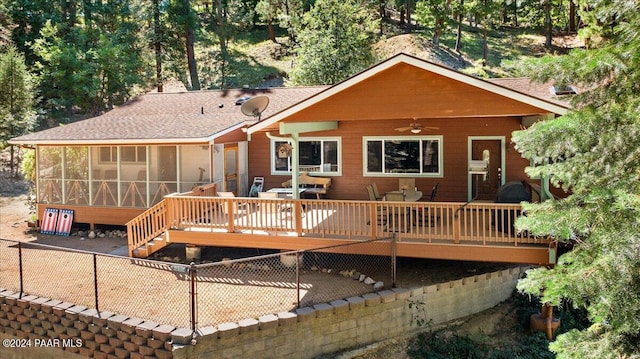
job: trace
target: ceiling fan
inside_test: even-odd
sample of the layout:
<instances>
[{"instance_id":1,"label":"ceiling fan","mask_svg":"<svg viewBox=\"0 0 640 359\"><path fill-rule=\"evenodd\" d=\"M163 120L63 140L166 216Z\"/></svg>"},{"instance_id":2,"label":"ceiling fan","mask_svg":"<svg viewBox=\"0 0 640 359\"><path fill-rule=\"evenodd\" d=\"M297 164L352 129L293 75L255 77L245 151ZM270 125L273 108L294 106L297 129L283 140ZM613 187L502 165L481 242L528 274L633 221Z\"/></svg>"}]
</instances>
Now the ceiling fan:
<instances>
[{"instance_id":1,"label":"ceiling fan","mask_svg":"<svg viewBox=\"0 0 640 359\"><path fill-rule=\"evenodd\" d=\"M440 128L438 127L428 126L424 126L414 121L409 126L403 127L395 128L395 130L400 132L409 131L415 134L420 133L423 129L426 130L435 130Z\"/></svg>"}]
</instances>

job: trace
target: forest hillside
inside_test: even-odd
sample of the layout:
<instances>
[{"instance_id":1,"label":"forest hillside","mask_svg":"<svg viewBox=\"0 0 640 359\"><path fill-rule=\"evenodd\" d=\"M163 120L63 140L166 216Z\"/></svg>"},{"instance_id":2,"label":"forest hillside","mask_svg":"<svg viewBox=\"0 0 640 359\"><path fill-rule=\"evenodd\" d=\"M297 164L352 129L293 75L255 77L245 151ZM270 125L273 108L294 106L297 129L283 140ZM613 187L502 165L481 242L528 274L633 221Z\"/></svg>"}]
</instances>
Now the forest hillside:
<instances>
[{"instance_id":1,"label":"forest hillside","mask_svg":"<svg viewBox=\"0 0 640 359\"><path fill-rule=\"evenodd\" d=\"M563 40L563 33L574 39L579 27L579 18L574 7L561 3L542 9L535 0L524 0L517 3L442 1L435 0L370 2L327 0L290 0L286 1L234 0L215 2L204 0L130 0L113 2L43 0L13 0L0 4L0 50L4 63L19 67L25 86L14 95L22 98L18 106L0 110L12 112L11 118L3 116L3 121L13 122L2 141L30 131L39 130L101 114L143 93L151 91L197 90L271 86L328 85L339 82L399 52L403 52L450 66L481 77L514 76L509 64L525 58L561 52L576 45Z\"/></svg>"}]
</instances>

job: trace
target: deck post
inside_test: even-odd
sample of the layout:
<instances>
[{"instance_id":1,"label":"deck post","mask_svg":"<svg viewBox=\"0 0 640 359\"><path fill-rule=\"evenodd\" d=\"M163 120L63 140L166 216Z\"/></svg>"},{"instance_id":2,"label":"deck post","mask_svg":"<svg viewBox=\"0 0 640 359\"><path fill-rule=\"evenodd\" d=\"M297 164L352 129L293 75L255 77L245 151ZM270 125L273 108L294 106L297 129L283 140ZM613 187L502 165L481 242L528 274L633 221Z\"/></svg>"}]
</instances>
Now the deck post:
<instances>
[{"instance_id":1,"label":"deck post","mask_svg":"<svg viewBox=\"0 0 640 359\"><path fill-rule=\"evenodd\" d=\"M369 211L370 219L369 221L371 229L371 238L376 240L377 236L377 229L378 219L377 212L376 203L370 200L369 205Z\"/></svg>"},{"instance_id":2,"label":"deck post","mask_svg":"<svg viewBox=\"0 0 640 359\"><path fill-rule=\"evenodd\" d=\"M225 204L223 205L227 206L228 218L228 232L232 234L235 230L234 224L235 225L234 221L238 203L235 198L225 198Z\"/></svg>"},{"instance_id":3,"label":"deck post","mask_svg":"<svg viewBox=\"0 0 640 359\"><path fill-rule=\"evenodd\" d=\"M298 238L302 236L302 204L300 200L295 200L294 203L294 224L297 234Z\"/></svg>"},{"instance_id":4,"label":"deck post","mask_svg":"<svg viewBox=\"0 0 640 359\"><path fill-rule=\"evenodd\" d=\"M461 229L461 223L460 216L456 214L453 219L453 238L454 244L458 244L460 243Z\"/></svg>"},{"instance_id":5,"label":"deck post","mask_svg":"<svg viewBox=\"0 0 640 359\"><path fill-rule=\"evenodd\" d=\"M164 201L166 201L166 224L168 228L173 228L177 226L177 222L175 218L174 217L176 199L174 197L168 196L164 198Z\"/></svg>"}]
</instances>

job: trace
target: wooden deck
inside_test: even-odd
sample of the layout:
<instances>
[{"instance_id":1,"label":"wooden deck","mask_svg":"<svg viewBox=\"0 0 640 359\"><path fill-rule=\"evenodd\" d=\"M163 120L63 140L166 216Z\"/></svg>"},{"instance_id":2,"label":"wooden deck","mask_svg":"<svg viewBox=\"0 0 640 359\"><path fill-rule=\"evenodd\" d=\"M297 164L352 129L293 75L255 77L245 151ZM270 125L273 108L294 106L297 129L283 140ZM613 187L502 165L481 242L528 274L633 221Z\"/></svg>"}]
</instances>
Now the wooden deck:
<instances>
[{"instance_id":1,"label":"wooden deck","mask_svg":"<svg viewBox=\"0 0 640 359\"><path fill-rule=\"evenodd\" d=\"M389 238L395 241L396 255L404 257L519 263L542 265L555 264L556 255L554 243L545 238L536 238L524 233L515 233L512 224L521 211L520 204L417 202L352 201L344 200L300 200L241 198L221 198L202 191L196 193L170 195L128 224L130 256L145 257L171 243L184 243L203 246L262 248L288 250L308 249L379 238ZM389 241L380 241L359 254L387 254L391 251Z\"/></svg>"}]
</instances>

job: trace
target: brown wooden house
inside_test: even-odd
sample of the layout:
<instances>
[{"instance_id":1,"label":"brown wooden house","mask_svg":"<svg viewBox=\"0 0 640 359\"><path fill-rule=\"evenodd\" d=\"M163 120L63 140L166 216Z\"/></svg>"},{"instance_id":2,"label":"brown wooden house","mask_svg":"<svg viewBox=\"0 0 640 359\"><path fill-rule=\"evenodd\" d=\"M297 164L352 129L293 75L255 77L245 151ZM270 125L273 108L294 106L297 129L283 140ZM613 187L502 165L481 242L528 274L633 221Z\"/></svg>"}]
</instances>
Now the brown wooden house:
<instances>
[{"instance_id":1,"label":"brown wooden house","mask_svg":"<svg viewBox=\"0 0 640 359\"><path fill-rule=\"evenodd\" d=\"M300 172L310 168L312 175L333 177L329 198L342 199L367 199L365 185L375 182L382 192L398 190L398 178L415 178L416 187L428 191L438 182L437 200L463 202L474 198L493 201L500 186L509 181L529 180L524 172L528 162L515 151L511 142L511 133L540 120L564 114L568 109L566 97L554 96L549 86L533 83L527 79L479 79L439 65L406 55L400 54L319 93L250 127L249 153L272 153L270 161L251 161L249 176L265 176L267 187L275 187L291 176L291 158L287 164L275 152L278 144L286 140L271 139L277 136L299 137ZM489 166L487 175L479 180L476 193L476 178L469 171L470 160L484 160ZM332 129L316 131L314 126L330 124ZM411 131L412 122L429 128ZM409 129L397 132L401 126Z\"/></svg>"},{"instance_id":2,"label":"brown wooden house","mask_svg":"<svg viewBox=\"0 0 640 359\"><path fill-rule=\"evenodd\" d=\"M556 96L550 87L523 79L481 79L401 53L331 87L277 88L258 90L206 91L175 94L148 94L102 116L13 139L12 143L37 146L39 214L49 207L76 209L78 223L129 224L130 255L145 256L170 243L286 249L301 249L365 239L395 236L399 241L398 255L435 258L498 261L544 264L555 262L555 247L547 238L533 238L496 222L513 222L521 205L494 203L498 189L507 182L525 181L535 200L551 196L545 180L530 180L523 171L529 163L515 151L511 142L511 133L533 123L565 114L569 108L566 96ZM298 197L298 191L280 199L245 198L254 177L264 177L264 192L288 181L298 188L300 173L332 180L322 199ZM252 118L242 114L240 104L244 97L266 96L269 106ZM375 184L382 196L388 192L410 200L371 201L366 186ZM222 198L215 195L219 191L234 192L238 198ZM437 183L438 192L434 199L429 194Z\"/></svg>"}]
</instances>

